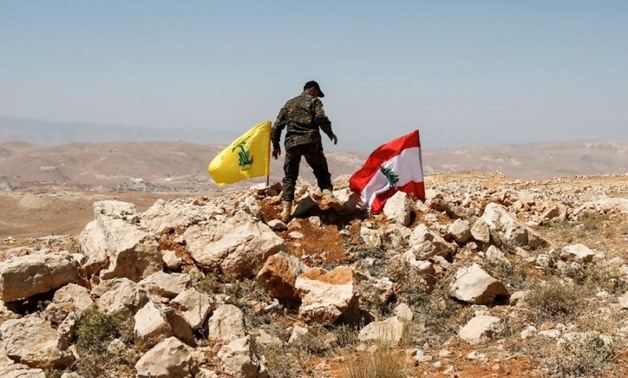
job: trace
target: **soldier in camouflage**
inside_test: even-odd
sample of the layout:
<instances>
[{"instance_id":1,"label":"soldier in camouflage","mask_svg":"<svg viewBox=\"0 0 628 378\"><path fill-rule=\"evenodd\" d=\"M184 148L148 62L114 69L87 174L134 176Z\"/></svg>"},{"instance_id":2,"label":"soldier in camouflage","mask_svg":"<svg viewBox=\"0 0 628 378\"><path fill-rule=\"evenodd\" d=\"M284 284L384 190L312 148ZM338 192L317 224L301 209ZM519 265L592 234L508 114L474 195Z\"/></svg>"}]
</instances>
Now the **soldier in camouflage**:
<instances>
[{"instance_id":1,"label":"soldier in camouflage","mask_svg":"<svg viewBox=\"0 0 628 378\"><path fill-rule=\"evenodd\" d=\"M294 197L295 187L298 176L301 157L305 157L306 161L313 170L318 186L323 192L323 197L330 197L333 189L326 159L324 155L320 130L326 134L335 145L338 140L331 127L331 122L324 112L323 105L319 97L325 97L318 83L314 81L308 81L304 86L303 92L298 96L287 101L280 111L276 121L271 130L271 140L273 147L272 155L276 159L281 155L280 140L282 131L286 127L286 134L284 143L286 151L284 166L284 173L282 197L282 203L283 209L281 215L282 221L289 221Z\"/></svg>"}]
</instances>

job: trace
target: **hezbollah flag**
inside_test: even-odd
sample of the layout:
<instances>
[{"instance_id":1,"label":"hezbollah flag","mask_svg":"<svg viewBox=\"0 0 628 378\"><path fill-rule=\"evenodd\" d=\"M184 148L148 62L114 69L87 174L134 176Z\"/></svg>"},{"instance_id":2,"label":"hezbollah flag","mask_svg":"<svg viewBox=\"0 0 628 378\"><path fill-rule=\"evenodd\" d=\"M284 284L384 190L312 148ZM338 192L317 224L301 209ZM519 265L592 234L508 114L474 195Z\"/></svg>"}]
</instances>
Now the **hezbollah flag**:
<instances>
[{"instance_id":1,"label":"hezbollah flag","mask_svg":"<svg viewBox=\"0 0 628 378\"><path fill-rule=\"evenodd\" d=\"M266 121L258 124L238 138L216 156L210 163L208 167L209 173L219 187L227 184L234 183L246 178L269 175L270 149L270 133L271 121Z\"/></svg>"},{"instance_id":2,"label":"hezbollah flag","mask_svg":"<svg viewBox=\"0 0 628 378\"><path fill-rule=\"evenodd\" d=\"M388 199L398 191L403 191L421 200L425 199L419 131L417 130L384 144L371 153L362 168L350 177L350 189L360 196L363 208L371 208L374 213L380 213Z\"/></svg>"}]
</instances>

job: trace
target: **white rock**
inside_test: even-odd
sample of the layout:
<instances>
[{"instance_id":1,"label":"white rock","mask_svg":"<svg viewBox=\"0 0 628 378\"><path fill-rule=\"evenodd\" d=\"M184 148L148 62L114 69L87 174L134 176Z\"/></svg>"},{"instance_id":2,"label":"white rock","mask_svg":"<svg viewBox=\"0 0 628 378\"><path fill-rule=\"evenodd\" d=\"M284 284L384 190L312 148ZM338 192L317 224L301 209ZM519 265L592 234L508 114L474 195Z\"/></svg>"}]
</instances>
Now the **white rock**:
<instances>
[{"instance_id":1,"label":"white rock","mask_svg":"<svg viewBox=\"0 0 628 378\"><path fill-rule=\"evenodd\" d=\"M74 358L72 354L68 349L68 345L59 332L49 326L44 320L33 314L19 319L10 319L3 322L0 326L0 331L7 356L32 368L46 368L50 366L64 367L68 367L74 362Z\"/></svg>"},{"instance_id":2,"label":"white rock","mask_svg":"<svg viewBox=\"0 0 628 378\"><path fill-rule=\"evenodd\" d=\"M134 327L135 345L144 350L151 348L164 339L168 337L172 336L172 330L168 321L160 305L149 301L145 306L136 313L134 317Z\"/></svg>"},{"instance_id":3,"label":"white rock","mask_svg":"<svg viewBox=\"0 0 628 378\"><path fill-rule=\"evenodd\" d=\"M140 281L139 285L147 290L149 293L172 299L182 292L185 291L190 284L191 280L190 275L183 273L171 273L169 274L162 271L158 271Z\"/></svg>"},{"instance_id":4,"label":"white rock","mask_svg":"<svg viewBox=\"0 0 628 378\"><path fill-rule=\"evenodd\" d=\"M11 258L10 260L0 263L0 299L5 302L8 302L23 298L27 298L37 294L45 293L70 283L79 281L76 267L70 260L63 256L58 254L35 254Z\"/></svg>"},{"instance_id":5,"label":"white rock","mask_svg":"<svg viewBox=\"0 0 628 378\"><path fill-rule=\"evenodd\" d=\"M455 279L450 288L450 296L468 303L490 305L499 297L509 297L510 293L502 282L498 281L483 270L478 264L474 263L473 265L459 269L455 275Z\"/></svg>"},{"instance_id":6,"label":"white rock","mask_svg":"<svg viewBox=\"0 0 628 378\"><path fill-rule=\"evenodd\" d=\"M268 257L286 248L284 240L275 234L266 224L256 221L248 214L239 210L233 217L228 218L224 221L211 221L204 225L192 225L183 235L193 259L206 270L219 271L237 278L250 277L253 273L253 268L260 265Z\"/></svg>"},{"instance_id":7,"label":"white rock","mask_svg":"<svg viewBox=\"0 0 628 378\"><path fill-rule=\"evenodd\" d=\"M396 315L383 321L370 322L367 326L360 330L358 337L359 340L364 342L369 341L378 341L390 343L396 345L399 343L403 335L404 325Z\"/></svg>"},{"instance_id":8,"label":"white rock","mask_svg":"<svg viewBox=\"0 0 628 378\"><path fill-rule=\"evenodd\" d=\"M246 331L243 312L235 306L229 304L225 304L218 307L209 319L207 323L207 335L209 339L212 339L226 341L230 341L245 335Z\"/></svg>"},{"instance_id":9,"label":"white rock","mask_svg":"<svg viewBox=\"0 0 628 378\"><path fill-rule=\"evenodd\" d=\"M232 376L246 378L263 378L268 377L266 369L261 363L256 351L255 344L249 335L235 340L224 346L220 349L217 355L221 361L225 371Z\"/></svg>"},{"instance_id":10,"label":"white rock","mask_svg":"<svg viewBox=\"0 0 628 378\"><path fill-rule=\"evenodd\" d=\"M197 362L194 358L193 349L180 341L175 337L169 337L158 344L142 356L138 361L135 366L137 373L137 378L194 378L199 369Z\"/></svg>"},{"instance_id":11,"label":"white rock","mask_svg":"<svg viewBox=\"0 0 628 378\"><path fill-rule=\"evenodd\" d=\"M355 289L356 284L353 270L346 266L339 266L329 272L319 268L312 268L297 277L295 285L301 294L302 303L299 309L299 315L307 322L316 322L322 324L332 324L341 318L349 322L356 320L359 314L358 301L358 294Z\"/></svg>"},{"instance_id":12,"label":"white rock","mask_svg":"<svg viewBox=\"0 0 628 378\"><path fill-rule=\"evenodd\" d=\"M588 263L592 261L596 253L594 252L583 244L575 244L563 247L562 251L561 256L567 260L572 260L584 263Z\"/></svg>"},{"instance_id":13,"label":"white rock","mask_svg":"<svg viewBox=\"0 0 628 378\"><path fill-rule=\"evenodd\" d=\"M383 209L384 215L390 220L398 224L405 226L409 225L411 220L411 213L414 206L414 202L405 192L399 191L394 194L394 195L387 199Z\"/></svg>"},{"instance_id":14,"label":"white rock","mask_svg":"<svg viewBox=\"0 0 628 378\"><path fill-rule=\"evenodd\" d=\"M211 312L214 308L214 301L210 298L208 294L199 291L194 288L188 288L172 300L171 304L190 326L194 330L200 329Z\"/></svg>"},{"instance_id":15,"label":"white rock","mask_svg":"<svg viewBox=\"0 0 628 378\"><path fill-rule=\"evenodd\" d=\"M493 338L497 334L503 330L504 323L502 319L491 316L480 315L473 318L463 327L459 330L459 337L471 344L477 344L487 339Z\"/></svg>"}]
</instances>

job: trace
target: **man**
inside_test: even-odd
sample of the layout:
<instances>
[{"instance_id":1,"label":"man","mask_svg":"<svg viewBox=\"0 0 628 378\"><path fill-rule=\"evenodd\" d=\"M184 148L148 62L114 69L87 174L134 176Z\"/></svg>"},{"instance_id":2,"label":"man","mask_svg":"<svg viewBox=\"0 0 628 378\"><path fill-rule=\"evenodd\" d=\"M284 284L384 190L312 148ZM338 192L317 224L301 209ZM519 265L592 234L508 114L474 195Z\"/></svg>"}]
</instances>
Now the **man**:
<instances>
[{"instance_id":1,"label":"man","mask_svg":"<svg viewBox=\"0 0 628 378\"><path fill-rule=\"evenodd\" d=\"M290 220L291 210L294 198L295 187L299 172L299 167L302 155L313 170L318 186L322 190L324 198L331 198L333 189L326 159L323 150L320 129L336 144L338 140L331 127L331 122L325 114L320 97L325 97L317 81L308 81L304 86L303 91L300 95L287 101L280 111L276 121L271 130L271 140L273 147L272 155L276 160L281 154L280 141L282 130L286 127L286 134L284 144L286 151L284 166L284 174L282 196L282 208L281 219L286 222Z\"/></svg>"}]
</instances>

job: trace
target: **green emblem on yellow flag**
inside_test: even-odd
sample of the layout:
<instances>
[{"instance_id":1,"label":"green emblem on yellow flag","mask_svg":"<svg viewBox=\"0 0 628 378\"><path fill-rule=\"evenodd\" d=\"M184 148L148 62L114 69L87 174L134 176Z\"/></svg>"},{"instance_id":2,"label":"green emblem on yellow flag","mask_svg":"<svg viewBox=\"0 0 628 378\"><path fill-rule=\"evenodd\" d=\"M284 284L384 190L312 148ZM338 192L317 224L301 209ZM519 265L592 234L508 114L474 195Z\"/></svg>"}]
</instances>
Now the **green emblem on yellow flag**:
<instances>
[{"instance_id":1,"label":"green emblem on yellow flag","mask_svg":"<svg viewBox=\"0 0 628 378\"><path fill-rule=\"evenodd\" d=\"M271 121L266 121L257 125L238 138L216 156L211 162L208 167L209 173L219 187L227 184L234 183L246 178L269 175L270 151L270 131Z\"/></svg>"}]
</instances>

